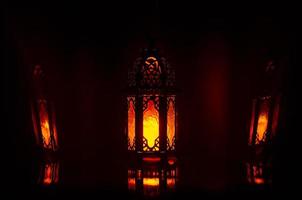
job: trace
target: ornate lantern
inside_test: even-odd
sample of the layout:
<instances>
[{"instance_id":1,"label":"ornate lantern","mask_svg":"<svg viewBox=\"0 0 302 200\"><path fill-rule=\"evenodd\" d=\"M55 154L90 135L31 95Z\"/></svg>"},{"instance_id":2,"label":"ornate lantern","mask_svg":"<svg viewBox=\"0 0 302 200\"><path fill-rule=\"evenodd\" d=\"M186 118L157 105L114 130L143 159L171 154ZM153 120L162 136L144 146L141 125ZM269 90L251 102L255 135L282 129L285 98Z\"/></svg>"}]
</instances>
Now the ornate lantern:
<instances>
[{"instance_id":1,"label":"ornate lantern","mask_svg":"<svg viewBox=\"0 0 302 200\"><path fill-rule=\"evenodd\" d=\"M58 150L58 138L56 126L55 116L53 104L49 100L49 98L46 92L45 76L39 64L34 67L33 76L32 88L33 94L30 96L32 97L31 106L33 126L34 133L37 146L47 152L49 151L52 152Z\"/></svg>"},{"instance_id":2,"label":"ornate lantern","mask_svg":"<svg viewBox=\"0 0 302 200\"><path fill-rule=\"evenodd\" d=\"M127 128L128 146L129 153L136 153L142 155L143 160L151 157L166 158L167 154L171 155L175 152L176 146L176 110L175 79L175 73L165 58L159 56L157 49L144 49L142 56L136 59L133 67L128 73L129 84L127 100L128 108L128 124Z\"/></svg>"},{"instance_id":3,"label":"ornate lantern","mask_svg":"<svg viewBox=\"0 0 302 200\"><path fill-rule=\"evenodd\" d=\"M262 94L253 99L251 120L249 137L248 142L250 153L249 161L247 163L247 178L249 183L256 184L267 184L271 183L272 173L272 156L271 152L272 148L272 144L275 136L277 134L281 100L281 95L280 91L276 90L277 84L273 78L274 74L273 73L276 67L273 61L269 61L266 70L266 74L264 82L263 80L264 85L261 92Z\"/></svg>"},{"instance_id":4,"label":"ornate lantern","mask_svg":"<svg viewBox=\"0 0 302 200\"><path fill-rule=\"evenodd\" d=\"M141 154L143 159L148 159L147 157L167 158L166 155L173 155L176 149L176 141L177 123L176 106L175 73L165 58L159 56L157 49L152 49L144 49L141 56L135 60L133 68L129 71L128 76L129 83L127 96L128 114L127 136L128 140L128 151L133 154Z\"/></svg>"}]
</instances>

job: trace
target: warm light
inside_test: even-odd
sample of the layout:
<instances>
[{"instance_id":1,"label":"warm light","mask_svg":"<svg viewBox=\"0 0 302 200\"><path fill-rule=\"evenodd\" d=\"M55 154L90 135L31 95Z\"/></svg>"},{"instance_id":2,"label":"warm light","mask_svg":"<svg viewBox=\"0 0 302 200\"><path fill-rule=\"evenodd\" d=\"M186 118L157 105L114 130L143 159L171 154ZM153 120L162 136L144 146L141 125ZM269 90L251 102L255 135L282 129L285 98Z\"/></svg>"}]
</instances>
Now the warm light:
<instances>
[{"instance_id":1,"label":"warm light","mask_svg":"<svg viewBox=\"0 0 302 200\"><path fill-rule=\"evenodd\" d=\"M169 159L168 162L169 165L173 165L175 162L173 159Z\"/></svg>"},{"instance_id":2,"label":"warm light","mask_svg":"<svg viewBox=\"0 0 302 200\"><path fill-rule=\"evenodd\" d=\"M256 140L256 144L260 142L259 141L263 141L267 128L268 124L268 113L266 112L261 112L258 119L257 133L258 141Z\"/></svg>"},{"instance_id":3,"label":"warm light","mask_svg":"<svg viewBox=\"0 0 302 200\"><path fill-rule=\"evenodd\" d=\"M167 182L166 180L167 186L168 188L173 189L175 187L176 179L174 178L167 178Z\"/></svg>"},{"instance_id":4,"label":"warm light","mask_svg":"<svg viewBox=\"0 0 302 200\"><path fill-rule=\"evenodd\" d=\"M159 187L159 178L152 177L154 178L143 178L143 182L144 194L146 196L152 197L157 196L160 194Z\"/></svg>"},{"instance_id":5,"label":"warm light","mask_svg":"<svg viewBox=\"0 0 302 200\"><path fill-rule=\"evenodd\" d=\"M159 162L161 160L160 157L145 157L144 156L143 161L150 162Z\"/></svg>"},{"instance_id":6,"label":"warm light","mask_svg":"<svg viewBox=\"0 0 302 200\"><path fill-rule=\"evenodd\" d=\"M135 190L136 186L136 182L134 177L132 178L129 177L128 180L128 189L131 190Z\"/></svg>"},{"instance_id":7,"label":"warm light","mask_svg":"<svg viewBox=\"0 0 302 200\"><path fill-rule=\"evenodd\" d=\"M143 178L143 185L146 186L159 186L159 178Z\"/></svg>"},{"instance_id":8,"label":"warm light","mask_svg":"<svg viewBox=\"0 0 302 200\"><path fill-rule=\"evenodd\" d=\"M264 179L262 178L255 178L254 180L255 184L263 184L264 183Z\"/></svg>"},{"instance_id":9,"label":"warm light","mask_svg":"<svg viewBox=\"0 0 302 200\"><path fill-rule=\"evenodd\" d=\"M39 100L39 113L41 129L43 144L45 148L52 148L51 145L51 136L50 132L49 121L48 112L46 106L46 101L41 100L40 102Z\"/></svg>"},{"instance_id":10,"label":"warm light","mask_svg":"<svg viewBox=\"0 0 302 200\"><path fill-rule=\"evenodd\" d=\"M46 185L48 185L53 184L58 182L58 173L59 167L58 163L51 163L49 164L45 164L43 180L43 184Z\"/></svg>"},{"instance_id":11,"label":"warm light","mask_svg":"<svg viewBox=\"0 0 302 200\"><path fill-rule=\"evenodd\" d=\"M174 149L173 142L175 134L175 116L174 101L174 97L170 97L172 98L168 98L168 103L167 120L167 135L169 143L168 145L172 148L172 150Z\"/></svg>"},{"instance_id":12,"label":"warm light","mask_svg":"<svg viewBox=\"0 0 302 200\"><path fill-rule=\"evenodd\" d=\"M150 100L148 101L148 105L143 115L143 136L147 139L147 143L148 147L152 148L155 144L155 140L159 137L159 113L156 109L154 103L154 101ZM144 150L145 151L149 148L145 147ZM156 151L160 150L158 149L160 148L155 148Z\"/></svg>"},{"instance_id":13,"label":"warm light","mask_svg":"<svg viewBox=\"0 0 302 200\"><path fill-rule=\"evenodd\" d=\"M265 182L265 180L263 176L263 166L260 162L260 164L255 164L247 163L247 179L249 183L258 184L264 184Z\"/></svg>"},{"instance_id":14,"label":"warm light","mask_svg":"<svg viewBox=\"0 0 302 200\"><path fill-rule=\"evenodd\" d=\"M46 165L45 170L44 181L42 182L46 185L47 185L51 184L52 180L51 178L52 172L51 166L50 165Z\"/></svg>"},{"instance_id":15,"label":"warm light","mask_svg":"<svg viewBox=\"0 0 302 200\"><path fill-rule=\"evenodd\" d=\"M135 115L134 98L132 97L128 97L128 106L129 104L128 113L128 131L129 143L128 150L131 150L134 145L135 141L134 142L135 134Z\"/></svg>"}]
</instances>

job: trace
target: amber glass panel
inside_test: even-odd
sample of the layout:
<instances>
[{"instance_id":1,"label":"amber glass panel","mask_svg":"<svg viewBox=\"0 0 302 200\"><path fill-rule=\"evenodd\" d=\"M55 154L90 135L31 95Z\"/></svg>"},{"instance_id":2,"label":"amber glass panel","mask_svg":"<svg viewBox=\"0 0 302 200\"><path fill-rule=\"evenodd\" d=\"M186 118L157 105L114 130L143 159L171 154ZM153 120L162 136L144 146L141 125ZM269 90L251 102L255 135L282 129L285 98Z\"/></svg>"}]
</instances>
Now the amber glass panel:
<instances>
[{"instance_id":1,"label":"amber glass panel","mask_svg":"<svg viewBox=\"0 0 302 200\"><path fill-rule=\"evenodd\" d=\"M155 107L154 101L153 100L149 100L147 104L147 107L143 114L143 133L144 139L145 137L147 141L147 145L151 148L155 145L155 141L159 136L159 113ZM144 151L146 151L148 147L144 147ZM158 151L159 149L157 148L154 150Z\"/></svg>"},{"instance_id":2,"label":"amber glass panel","mask_svg":"<svg viewBox=\"0 0 302 200\"><path fill-rule=\"evenodd\" d=\"M129 150L134 146L135 140L134 142L135 134L135 110L134 101L134 97L128 97L128 133L129 143L128 150Z\"/></svg>"},{"instance_id":3,"label":"amber glass panel","mask_svg":"<svg viewBox=\"0 0 302 200\"><path fill-rule=\"evenodd\" d=\"M172 147L173 145L173 141L175 134L175 109L174 102L175 98L173 97L168 97L168 102L167 119L167 135L169 142L169 146Z\"/></svg>"},{"instance_id":4,"label":"amber glass panel","mask_svg":"<svg viewBox=\"0 0 302 200\"><path fill-rule=\"evenodd\" d=\"M176 178L174 177L169 177L169 179L168 177L166 181L167 187L167 188L172 189L174 189L176 184Z\"/></svg>"},{"instance_id":5,"label":"amber glass panel","mask_svg":"<svg viewBox=\"0 0 302 200\"><path fill-rule=\"evenodd\" d=\"M47 104L45 100L40 100L39 103L39 111L40 123L42 136L43 144L44 147L47 148L51 149L52 148L51 139L51 135L49 123L49 117L47 108Z\"/></svg>"},{"instance_id":6,"label":"amber glass panel","mask_svg":"<svg viewBox=\"0 0 302 200\"><path fill-rule=\"evenodd\" d=\"M260 106L258 118L257 127L257 135L256 144L259 144L261 141L264 142L265 136L265 134L267 130L268 125L269 111L269 102L271 102L267 99L266 99L262 101Z\"/></svg>"}]
</instances>

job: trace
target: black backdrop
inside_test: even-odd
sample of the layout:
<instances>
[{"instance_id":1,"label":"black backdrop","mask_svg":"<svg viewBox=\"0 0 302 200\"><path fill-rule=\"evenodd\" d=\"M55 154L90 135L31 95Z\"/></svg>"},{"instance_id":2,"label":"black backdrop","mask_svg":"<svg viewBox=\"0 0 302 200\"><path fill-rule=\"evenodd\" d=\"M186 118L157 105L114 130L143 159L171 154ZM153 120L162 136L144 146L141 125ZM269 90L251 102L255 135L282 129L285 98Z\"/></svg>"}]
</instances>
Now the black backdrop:
<instances>
[{"instance_id":1,"label":"black backdrop","mask_svg":"<svg viewBox=\"0 0 302 200\"><path fill-rule=\"evenodd\" d=\"M147 47L149 38L154 38L161 55L165 56L176 70L176 80L181 92L177 97L179 120L179 131L180 185L184 188L199 191L228 191L242 186L245 174L242 161L246 156L246 145L251 107L251 100L261 89L263 82L263 74L267 59L273 56L282 60L278 79L284 94L284 112L282 120L283 127L279 142L275 150L277 160L275 169L276 185L287 190L289 177L296 173L292 167L288 172L289 152L295 151L287 146L292 136L291 111L294 99L293 86L290 78L293 74L296 20L293 12L286 16L280 14L279 10L270 9L259 12L242 9L227 10L205 5L153 1L147 2L101 3L97 6L69 5L22 7L7 6L4 13L5 58L4 79L4 108L8 122L6 132L10 140L6 153L9 159L9 178L7 185L11 188L30 188L34 175L32 147L34 143L33 139L28 98L30 71L34 65L39 64L44 68L48 79L49 89L56 111L58 131L60 138L62 176L60 182L67 188L94 189L103 188L122 190L127 180L124 139L125 110L124 106L123 89L127 83L127 69L131 67L141 48Z\"/></svg>"}]
</instances>

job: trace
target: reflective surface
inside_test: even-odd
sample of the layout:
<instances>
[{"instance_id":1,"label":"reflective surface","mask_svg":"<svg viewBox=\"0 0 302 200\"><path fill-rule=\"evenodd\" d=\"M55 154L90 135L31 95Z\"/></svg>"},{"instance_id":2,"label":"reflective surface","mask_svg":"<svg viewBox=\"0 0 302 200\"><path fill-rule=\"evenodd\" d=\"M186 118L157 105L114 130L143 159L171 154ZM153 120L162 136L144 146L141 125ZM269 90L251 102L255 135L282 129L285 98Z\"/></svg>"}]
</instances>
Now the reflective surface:
<instances>
[{"instance_id":1,"label":"reflective surface","mask_svg":"<svg viewBox=\"0 0 302 200\"><path fill-rule=\"evenodd\" d=\"M175 191L177 183L177 165L172 165L162 166L162 162L150 162L146 161L143 165L135 167L128 168L128 191L140 197L147 197L149 198L160 197L167 194L173 194Z\"/></svg>"}]
</instances>

